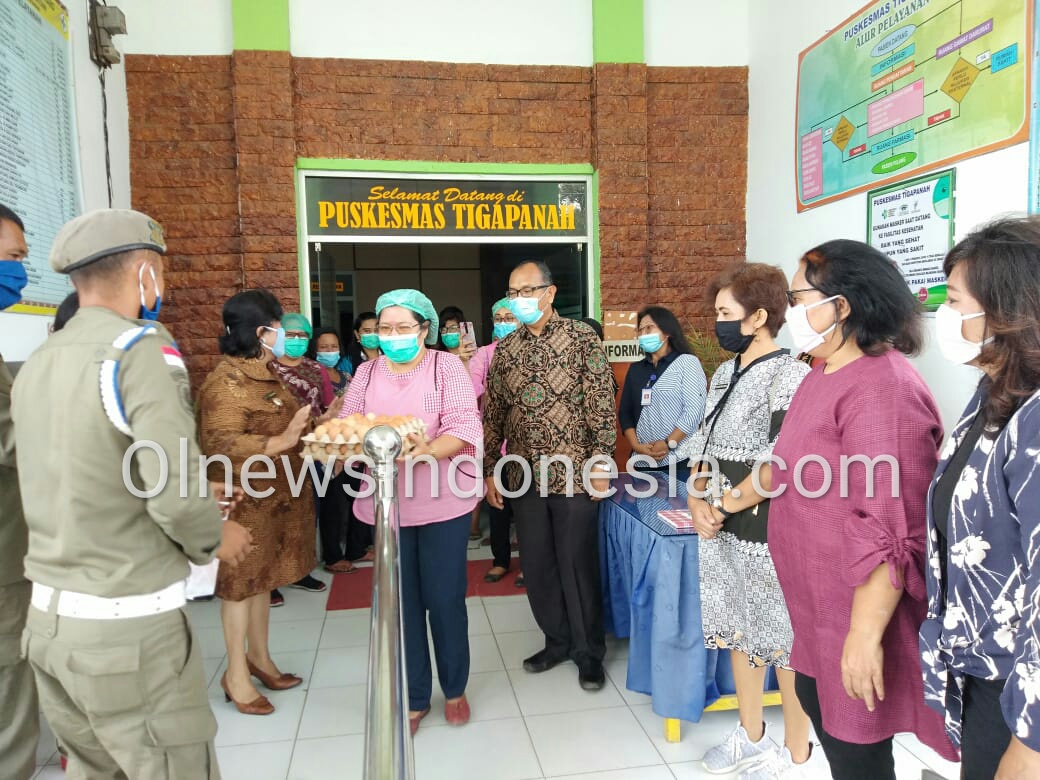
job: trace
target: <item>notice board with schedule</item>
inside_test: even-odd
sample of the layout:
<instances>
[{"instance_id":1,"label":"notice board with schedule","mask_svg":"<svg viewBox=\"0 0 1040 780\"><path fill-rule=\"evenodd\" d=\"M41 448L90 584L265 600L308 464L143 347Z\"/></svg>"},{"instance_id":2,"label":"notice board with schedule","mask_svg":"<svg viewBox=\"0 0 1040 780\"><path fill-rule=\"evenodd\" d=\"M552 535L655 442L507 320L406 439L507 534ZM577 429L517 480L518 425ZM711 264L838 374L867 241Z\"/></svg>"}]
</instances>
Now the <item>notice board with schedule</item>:
<instances>
[{"instance_id":1,"label":"notice board with schedule","mask_svg":"<svg viewBox=\"0 0 1040 780\"><path fill-rule=\"evenodd\" d=\"M12 209L24 222L29 254L26 262L28 279L22 302L7 311L50 315L72 289L68 277L51 272L48 261L51 245L60 227L80 212L81 188L73 103L72 58L69 17L63 5L55 0L0 0L0 202Z\"/></svg>"}]
</instances>

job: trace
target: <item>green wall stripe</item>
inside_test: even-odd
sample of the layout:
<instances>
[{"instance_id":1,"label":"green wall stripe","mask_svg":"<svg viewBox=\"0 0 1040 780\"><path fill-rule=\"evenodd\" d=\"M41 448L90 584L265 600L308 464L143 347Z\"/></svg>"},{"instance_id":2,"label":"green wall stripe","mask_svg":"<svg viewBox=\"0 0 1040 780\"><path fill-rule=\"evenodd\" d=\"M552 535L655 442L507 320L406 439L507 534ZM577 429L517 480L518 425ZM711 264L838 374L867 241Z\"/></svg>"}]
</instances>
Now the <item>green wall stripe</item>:
<instances>
[{"instance_id":1,"label":"green wall stripe","mask_svg":"<svg viewBox=\"0 0 1040 780\"><path fill-rule=\"evenodd\" d=\"M593 0L593 54L595 63L641 63L645 62L644 45L644 0Z\"/></svg>"},{"instance_id":2,"label":"green wall stripe","mask_svg":"<svg viewBox=\"0 0 1040 780\"><path fill-rule=\"evenodd\" d=\"M235 50L290 51L289 0L232 0L233 41Z\"/></svg>"}]
</instances>

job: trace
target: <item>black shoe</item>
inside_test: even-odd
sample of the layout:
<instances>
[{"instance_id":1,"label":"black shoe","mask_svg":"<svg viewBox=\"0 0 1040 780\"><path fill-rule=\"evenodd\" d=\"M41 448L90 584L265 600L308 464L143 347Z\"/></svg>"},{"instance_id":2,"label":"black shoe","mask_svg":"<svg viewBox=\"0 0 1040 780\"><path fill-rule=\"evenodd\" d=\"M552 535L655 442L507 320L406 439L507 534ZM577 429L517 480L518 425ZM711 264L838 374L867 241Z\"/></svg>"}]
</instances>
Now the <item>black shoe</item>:
<instances>
[{"instance_id":1,"label":"black shoe","mask_svg":"<svg viewBox=\"0 0 1040 780\"><path fill-rule=\"evenodd\" d=\"M324 592L327 588L325 583L309 575L307 575L298 581L290 585L290 587L301 589L312 592Z\"/></svg>"},{"instance_id":2,"label":"black shoe","mask_svg":"<svg viewBox=\"0 0 1040 780\"><path fill-rule=\"evenodd\" d=\"M544 649L524 660L523 667L526 672L533 673L541 673L549 670L553 668L566 660L566 657L552 655L549 651Z\"/></svg>"},{"instance_id":3,"label":"black shoe","mask_svg":"<svg viewBox=\"0 0 1040 780\"><path fill-rule=\"evenodd\" d=\"M276 589L271 591L270 596L270 605L272 608L284 606L284 596Z\"/></svg>"},{"instance_id":4,"label":"black shoe","mask_svg":"<svg viewBox=\"0 0 1040 780\"><path fill-rule=\"evenodd\" d=\"M579 676L579 684L584 690L593 691L599 690L603 688L605 684L605 676L602 663L596 660L583 660L578 663Z\"/></svg>"}]
</instances>

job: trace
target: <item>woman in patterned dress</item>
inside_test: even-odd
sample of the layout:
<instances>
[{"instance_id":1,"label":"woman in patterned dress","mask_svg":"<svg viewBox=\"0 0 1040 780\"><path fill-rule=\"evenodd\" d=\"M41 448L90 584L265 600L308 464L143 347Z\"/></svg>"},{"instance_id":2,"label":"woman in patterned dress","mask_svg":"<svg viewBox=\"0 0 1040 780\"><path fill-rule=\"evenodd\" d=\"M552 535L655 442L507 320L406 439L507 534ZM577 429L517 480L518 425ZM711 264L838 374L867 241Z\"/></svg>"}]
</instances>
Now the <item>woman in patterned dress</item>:
<instances>
[{"instance_id":1,"label":"woman in patterned dress","mask_svg":"<svg viewBox=\"0 0 1040 780\"><path fill-rule=\"evenodd\" d=\"M703 765L711 773L745 772L740 777L771 777L810 758L809 721L794 692L794 674L788 667L792 636L791 625L766 541L769 500L757 492L752 473L757 460L770 454L792 396L810 368L776 345L774 339L785 319L787 281L781 270L765 264L748 264L724 273L708 287L717 314L716 333L722 347L738 355L718 368L710 383L704 422L688 444L693 471L713 472L713 477L697 479L696 486L707 498L689 498L689 507L700 538L699 550L703 629L707 648L729 649L741 720L724 742L705 753ZM785 730L784 748L777 754L765 733L761 699L768 667L775 669L782 693Z\"/></svg>"},{"instance_id":2,"label":"woman in patterned dress","mask_svg":"<svg viewBox=\"0 0 1040 780\"><path fill-rule=\"evenodd\" d=\"M1040 442L1040 217L999 220L967 236L945 258L948 298L936 316L936 338L943 353L951 362L979 367L985 372L962 418L948 440L934 478L928 503L928 615L920 631L926 702L945 717L947 734L962 750L962 778L1040 778Z\"/></svg>"},{"instance_id":3,"label":"woman in patterned dress","mask_svg":"<svg viewBox=\"0 0 1040 780\"><path fill-rule=\"evenodd\" d=\"M282 309L276 298L267 290L247 290L230 298L223 307L224 334L219 343L225 357L206 379L199 392L197 408L200 449L208 457L224 455L231 461L233 483L240 486L243 463L251 456L268 455L278 464L273 480L256 476L250 486L255 494L274 488L266 498L244 497L236 510L236 520L252 532L255 547L238 567L219 567L216 594L222 600L221 616L228 656L228 669L221 681L226 697L244 714L264 715L275 711L271 702L259 693L250 678L255 677L269 690L282 690L300 685L302 678L279 671L269 653L268 634L271 590L296 581L308 573L315 565L313 500L309 488L294 497L281 458L285 456L297 476L304 467L298 455L298 440L310 422L310 406L300 406L272 368L273 359L283 351ZM220 462L209 465L211 480L226 480ZM258 467L254 475L265 473Z\"/></svg>"}]
</instances>

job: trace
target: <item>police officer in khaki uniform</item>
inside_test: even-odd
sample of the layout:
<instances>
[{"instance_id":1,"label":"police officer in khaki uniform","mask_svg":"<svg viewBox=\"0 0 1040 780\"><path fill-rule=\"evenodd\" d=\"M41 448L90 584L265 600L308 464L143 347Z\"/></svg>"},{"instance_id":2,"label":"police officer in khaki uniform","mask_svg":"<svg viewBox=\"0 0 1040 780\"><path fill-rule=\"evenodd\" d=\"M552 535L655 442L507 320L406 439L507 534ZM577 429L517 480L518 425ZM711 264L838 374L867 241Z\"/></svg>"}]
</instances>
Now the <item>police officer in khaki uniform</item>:
<instances>
[{"instance_id":1,"label":"police officer in khaki uniform","mask_svg":"<svg viewBox=\"0 0 1040 780\"><path fill-rule=\"evenodd\" d=\"M12 407L19 462L19 478L29 536L25 570L33 589L22 649L34 671L44 714L69 755L68 777L201 780L220 777L212 743L217 727L208 703L202 660L183 607L189 563L206 564L215 556L233 565L243 559L252 544L248 532L232 520L221 525L221 513L212 497L200 498L199 455L184 363L169 332L156 323L163 287L164 238L158 224L139 211L101 210L78 217L60 229L49 259L54 271L70 274L81 300L79 313L30 357L14 384Z\"/></svg>"},{"instance_id":2,"label":"police officer in khaki uniform","mask_svg":"<svg viewBox=\"0 0 1040 780\"><path fill-rule=\"evenodd\" d=\"M24 558L26 550L26 533L16 472L14 433L10 409L12 378L0 355L0 779L27 780L35 771L35 757L39 731L37 694L32 672L27 663L20 659L19 638L24 627L29 602L30 584L24 578ZM0 204L0 309L8 308L19 301L28 278L23 263L28 253L22 221L8 208Z\"/></svg>"}]
</instances>

